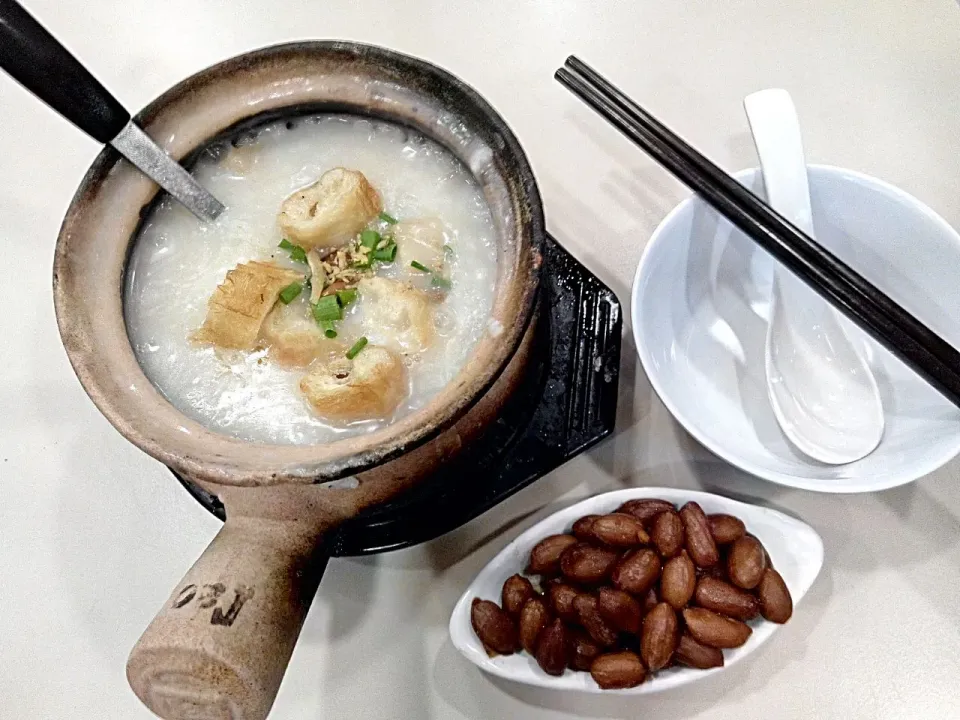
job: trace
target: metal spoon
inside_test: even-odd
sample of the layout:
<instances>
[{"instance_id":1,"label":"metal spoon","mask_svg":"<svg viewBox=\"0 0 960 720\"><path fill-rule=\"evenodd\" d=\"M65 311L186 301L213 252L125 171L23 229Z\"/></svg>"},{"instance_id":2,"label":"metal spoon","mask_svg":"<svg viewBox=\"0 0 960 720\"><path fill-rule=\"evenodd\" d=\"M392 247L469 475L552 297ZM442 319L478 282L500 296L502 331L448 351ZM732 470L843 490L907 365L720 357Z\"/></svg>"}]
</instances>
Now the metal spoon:
<instances>
[{"instance_id":1,"label":"metal spoon","mask_svg":"<svg viewBox=\"0 0 960 720\"><path fill-rule=\"evenodd\" d=\"M845 464L865 457L877 447L884 432L884 415L877 382L862 355L846 335L833 308L788 271L775 266L771 310L765 345L765 365L768 396L783 433L801 452L827 464ZM809 236L815 237L808 181L797 114L789 93L779 88L752 93L743 102L759 157L768 203Z\"/></svg>"},{"instance_id":2,"label":"metal spoon","mask_svg":"<svg viewBox=\"0 0 960 720\"><path fill-rule=\"evenodd\" d=\"M70 122L101 143L109 144L201 219L213 220L224 210L224 206L197 182L184 168L171 158L131 120L131 116L115 98L51 35L15 0L0 0L0 66L24 86Z\"/></svg>"}]
</instances>

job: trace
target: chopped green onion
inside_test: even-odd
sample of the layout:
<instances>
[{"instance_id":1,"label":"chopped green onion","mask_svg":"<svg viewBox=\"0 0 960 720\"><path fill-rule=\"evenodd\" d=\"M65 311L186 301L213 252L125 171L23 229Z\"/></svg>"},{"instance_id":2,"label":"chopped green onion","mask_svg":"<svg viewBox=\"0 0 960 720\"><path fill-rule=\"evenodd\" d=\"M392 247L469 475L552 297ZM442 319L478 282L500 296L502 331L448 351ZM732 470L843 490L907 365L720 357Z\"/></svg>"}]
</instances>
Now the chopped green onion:
<instances>
[{"instance_id":1,"label":"chopped green onion","mask_svg":"<svg viewBox=\"0 0 960 720\"><path fill-rule=\"evenodd\" d=\"M398 220L385 212L381 212L378 217L384 222L391 225L397 224Z\"/></svg>"},{"instance_id":2,"label":"chopped green onion","mask_svg":"<svg viewBox=\"0 0 960 720\"><path fill-rule=\"evenodd\" d=\"M391 262L395 259L397 252L397 243L392 242L381 249L374 250L373 255L373 259L385 262Z\"/></svg>"},{"instance_id":3,"label":"chopped green onion","mask_svg":"<svg viewBox=\"0 0 960 720\"><path fill-rule=\"evenodd\" d=\"M320 324L323 329L325 337L332 339L337 338L337 332L332 322L328 321L325 321Z\"/></svg>"},{"instance_id":4,"label":"chopped green onion","mask_svg":"<svg viewBox=\"0 0 960 720\"><path fill-rule=\"evenodd\" d=\"M355 358L363 349L367 345L368 341L366 337L360 337L354 344L346 353L346 358L351 360Z\"/></svg>"},{"instance_id":5,"label":"chopped green onion","mask_svg":"<svg viewBox=\"0 0 960 720\"><path fill-rule=\"evenodd\" d=\"M432 277L432 286L446 289L450 289L452 285L450 280L441 276L434 274Z\"/></svg>"},{"instance_id":6,"label":"chopped green onion","mask_svg":"<svg viewBox=\"0 0 960 720\"><path fill-rule=\"evenodd\" d=\"M356 300L357 294L357 290L353 288L347 288L336 292L339 303L344 308Z\"/></svg>"},{"instance_id":7,"label":"chopped green onion","mask_svg":"<svg viewBox=\"0 0 960 720\"><path fill-rule=\"evenodd\" d=\"M300 295L303 289L303 285L298 282L294 282L281 290L279 294L279 298L284 305L288 304Z\"/></svg>"},{"instance_id":8,"label":"chopped green onion","mask_svg":"<svg viewBox=\"0 0 960 720\"><path fill-rule=\"evenodd\" d=\"M312 312L314 319L319 323L329 322L342 319L342 310L338 300L337 296L334 294L321 297L316 304L313 305Z\"/></svg>"},{"instance_id":9,"label":"chopped green onion","mask_svg":"<svg viewBox=\"0 0 960 720\"><path fill-rule=\"evenodd\" d=\"M410 266L417 270L426 273L433 273L433 270L426 266L415 260L410 263Z\"/></svg>"},{"instance_id":10,"label":"chopped green onion","mask_svg":"<svg viewBox=\"0 0 960 720\"><path fill-rule=\"evenodd\" d=\"M306 251L301 247L292 243L285 239L284 239L279 243L279 247L285 250L289 251L292 260L306 264L307 262L306 255Z\"/></svg>"},{"instance_id":11,"label":"chopped green onion","mask_svg":"<svg viewBox=\"0 0 960 720\"><path fill-rule=\"evenodd\" d=\"M381 239L381 234L374 230L365 230L361 232L360 241L362 246L372 249L376 248Z\"/></svg>"},{"instance_id":12,"label":"chopped green onion","mask_svg":"<svg viewBox=\"0 0 960 720\"><path fill-rule=\"evenodd\" d=\"M443 250L445 254L447 254L451 256L455 255L455 251L454 250L450 245L444 244L443 246Z\"/></svg>"}]
</instances>

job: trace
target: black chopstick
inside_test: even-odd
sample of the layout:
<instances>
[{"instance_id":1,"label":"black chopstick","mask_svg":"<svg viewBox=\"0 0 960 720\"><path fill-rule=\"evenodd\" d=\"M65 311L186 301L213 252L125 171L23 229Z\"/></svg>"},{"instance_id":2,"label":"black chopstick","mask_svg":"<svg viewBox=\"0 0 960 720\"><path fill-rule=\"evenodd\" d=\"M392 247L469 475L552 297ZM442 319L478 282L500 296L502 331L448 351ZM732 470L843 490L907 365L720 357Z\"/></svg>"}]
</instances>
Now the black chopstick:
<instances>
[{"instance_id":1,"label":"black chopstick","mask_svg":"<svg viewBox=\"0 0 960 720\"><path fill-rule=\"evenodd\" d=\"M789 222L751 192L676 135L576 57L571 56L555 76L560 82L713 206L719 212L819 294L902 360L955 405L960 406L960 353L858 273Z\"/></svg>"}]
</instances>

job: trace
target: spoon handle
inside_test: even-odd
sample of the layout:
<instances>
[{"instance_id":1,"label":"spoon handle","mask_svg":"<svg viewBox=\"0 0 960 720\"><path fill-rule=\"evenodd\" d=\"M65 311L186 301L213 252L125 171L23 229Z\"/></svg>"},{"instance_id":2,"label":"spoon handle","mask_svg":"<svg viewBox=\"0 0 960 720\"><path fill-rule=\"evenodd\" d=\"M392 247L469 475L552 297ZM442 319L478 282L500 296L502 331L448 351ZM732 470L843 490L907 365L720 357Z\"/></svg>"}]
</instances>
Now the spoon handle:
<instances>
[{"instance_id":1,"label":"spoon handle","mask_svg":"<svg viewBox=\"0 0 960 720\"><path fill-rule=\"evenodd\" d=\"M25 87L61 115L93 138L105 144L113 140L130 120L130 115L118 101L86 68L15 0L0 0L0 66Z\"/></svg>"},{"instance_id":2,"label":"spoon handle","mask_svg":"<svg viewBox=\"0 0 960 720\"><path fill-rule=\"evenodd\" d=\"M768 179L768 173L764 171L764 180L768 203L804 232L813 238L814 232L809 187L798 117L792 99L787 91L780 89L770 89L753 93L745 98L744 105L754 141L760 158L767 160L768 167L777 169L776 176Z\"/></svg>"}]
</instances>

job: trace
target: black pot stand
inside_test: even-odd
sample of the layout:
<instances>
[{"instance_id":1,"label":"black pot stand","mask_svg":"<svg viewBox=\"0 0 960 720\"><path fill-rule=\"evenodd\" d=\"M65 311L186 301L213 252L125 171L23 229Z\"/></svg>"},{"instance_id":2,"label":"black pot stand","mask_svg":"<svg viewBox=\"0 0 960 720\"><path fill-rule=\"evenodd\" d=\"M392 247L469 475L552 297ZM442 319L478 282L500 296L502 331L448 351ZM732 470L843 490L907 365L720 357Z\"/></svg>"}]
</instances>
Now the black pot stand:
<instances>
[{"instance_id":1,"label":"black pot stand","mask_svg":"<svg viewBox=\"0 0 960 720\"><path fill-rule=\"evenodd\" d=\"M612 432L616 417L622 325L620 304L615 294L566 251L551 236L547 237L541 285L541 309L528 368L523 379L497 418L467 449L432 475L398 497L350 519L331 534L328 547L331 556L358 556L400 549L428 541L456 529L590 447ZM219 499L177 474L177 478L194 497L221 520L226 516Z\"/></svg>"}]
</instances>

